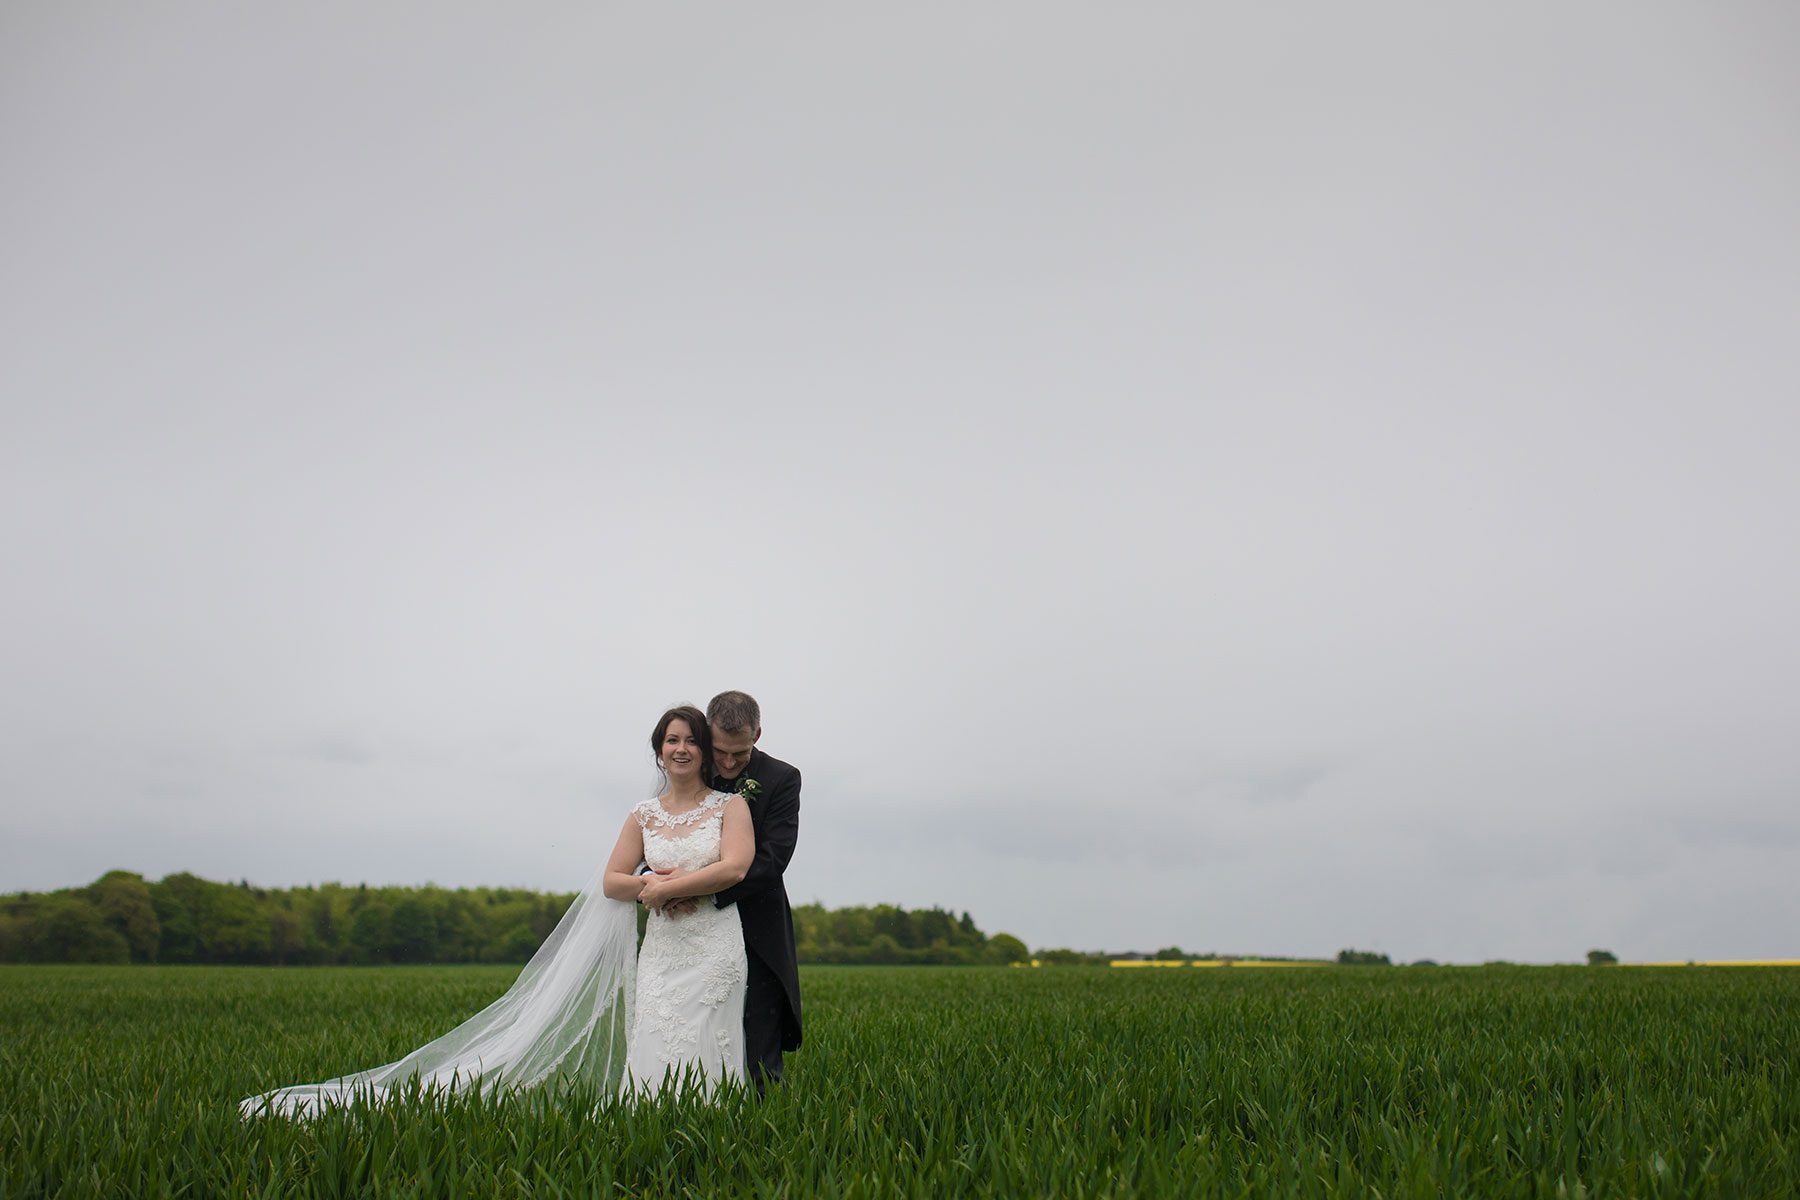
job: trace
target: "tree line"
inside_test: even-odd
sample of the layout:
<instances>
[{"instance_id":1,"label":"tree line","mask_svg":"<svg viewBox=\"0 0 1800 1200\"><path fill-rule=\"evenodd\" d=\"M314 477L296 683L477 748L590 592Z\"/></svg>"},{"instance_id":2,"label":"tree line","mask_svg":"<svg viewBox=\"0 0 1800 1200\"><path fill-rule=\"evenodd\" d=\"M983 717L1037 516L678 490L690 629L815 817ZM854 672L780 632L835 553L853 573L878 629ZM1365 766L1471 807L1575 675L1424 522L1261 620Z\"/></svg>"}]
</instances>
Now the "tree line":
<instances>
[{"instance_id":1,"label":"tree line","mask_svg":"<svg viewBox=\"0 0 1800 1200\"><path fill-rule=\"evenodd\" d=\"M183 871L153 882L130 872L115 869L89 885L45 893L16 893L0 898L0 962L287 964L521 963L528 959L573 902L574 894L501 888L379 887L333 883L291 888L265 888L207 880ZM933 964L1002 964L1029 958L1025 944L1008 934L983 934L968 913L881 905L833 909L812 903L794 908L798 956L806 963Z\"/></svg>"},{"instance_id":2,"label":"tree line","mask_svg":"<svg viewBox=\"0 0 1800 1200\"><path fill-rule=\"evenodd\" d=\"M183 872L154 881L117 869L84 887L0 896L0 962L290 964L524 963L566 912L575 895L506 888L376 887L335 883L291 888L266 888L211 881ZM999 965L1027 961L1047 966L1103 966L1117 958L1165 960L1279 960L1279 956L1191 952L1172 945L1151 953L1105 953L1059 948L1031 950L1009 933L984 934L969 913L884 905L829 908L815 902L793 908L799 960L805 963ZM1335 957L1339 966L1390 966L1387 954L1346 948ZM1610 950L1589 950L1588 963L1607 966L1618 961ZM1424 958L1412 966L1438 965Z\"/></svg>"}]
</instances>

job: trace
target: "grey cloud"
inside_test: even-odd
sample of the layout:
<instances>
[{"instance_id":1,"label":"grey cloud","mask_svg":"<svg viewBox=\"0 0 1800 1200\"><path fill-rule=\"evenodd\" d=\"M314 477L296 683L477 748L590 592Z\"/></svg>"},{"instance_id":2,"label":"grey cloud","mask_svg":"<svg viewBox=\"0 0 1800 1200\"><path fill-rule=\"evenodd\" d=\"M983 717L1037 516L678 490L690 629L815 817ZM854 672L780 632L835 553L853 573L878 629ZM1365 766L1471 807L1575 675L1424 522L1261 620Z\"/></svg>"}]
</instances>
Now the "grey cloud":
<instances>
[{"instance_id":1,"label":"grey cloud","mask_svg":"<svg viewBox=\"0 0 1800 1200\"><path fill-rule=\"evenodd\" d=\"M338 733L318 735L301 742L296 751L304 757L326 763L347 766L366 766L376 762L378 755L373 745L353 735Z\"/></svg>"},{"instance_id":2,"label":"grey cloud","mask_svg":"<svg viewBox=\"0 0 1800 1200\"><path fill-rule=\"evenodd\" d=\"M1778 801L1749 811L1733 811L1727 808L1680 818L1671 823L1684 843L1703 846L1724 845L1776 853L1785 852L1800 844L1800 814L1796 813L1795 800Z\"/></svg>"},{"instance_id":3,"label":"grey cloud","mask_svg":"<svg viewBox=\"0 0 1800 1200\"><path fill-rule=\"evenodd\" d=\"M1783 720L1800 663L1800 568L1790 550L1800 373L1787 317L1800 305L1800 166L1792 152L1794 10L1611 3L1566 10L1012 4L966 9L468 11L384 6L347 42L336 16L304 5L105 12L24 0L0 45L0 132L12 168L0 205L0 553L0 887L61 887L114 866L282 882L322 878L576 885L652 782L643 739L664 704L745 686L765 703L765 746L808 772L796 896L950 904L1041 945L1202 945L1305 954L1372 942L1437 958L1572 957L1571 939L1672 958L1783 942L1796 758Z\"/></svg>"}]
</instances>

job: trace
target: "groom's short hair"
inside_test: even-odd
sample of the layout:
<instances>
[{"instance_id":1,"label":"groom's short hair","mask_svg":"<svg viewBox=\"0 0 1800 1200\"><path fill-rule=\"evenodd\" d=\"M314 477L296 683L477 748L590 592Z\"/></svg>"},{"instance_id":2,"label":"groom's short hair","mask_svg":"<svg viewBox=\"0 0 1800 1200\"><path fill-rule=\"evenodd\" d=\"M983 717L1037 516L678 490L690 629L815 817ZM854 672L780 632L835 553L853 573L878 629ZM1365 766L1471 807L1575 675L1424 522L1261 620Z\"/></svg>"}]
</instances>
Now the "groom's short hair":
<instances>
[{"instance_id":1,"label":"groom's short hair","mask_svg":"<svg viewBox=\"0 0 1800 1200\"><path fill-rule=\"evenodd\" d=\"M746 693L739 691L727 691L719 694L710 701L707 708L707 721L712 731L730 734L755 733L760 731L760 709L755 699Z\"/></svg>"}]
</instances>

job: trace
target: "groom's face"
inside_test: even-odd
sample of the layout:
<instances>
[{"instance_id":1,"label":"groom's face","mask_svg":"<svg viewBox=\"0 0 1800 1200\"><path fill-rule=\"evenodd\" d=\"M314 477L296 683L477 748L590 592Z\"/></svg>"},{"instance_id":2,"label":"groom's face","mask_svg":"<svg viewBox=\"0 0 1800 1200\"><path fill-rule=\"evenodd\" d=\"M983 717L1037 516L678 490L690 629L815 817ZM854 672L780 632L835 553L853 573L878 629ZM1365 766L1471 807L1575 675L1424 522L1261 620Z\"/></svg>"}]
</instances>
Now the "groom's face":
<instances>
[{"instance_id":1,"label":"groom's face","mask_svg":"<svg viewBox=\"0 0 1800 1200\"><path fill-rule=\"evenodd\" d=\"M713 733L713 754L716 773L721 778L735 780L748 763L755 743L761 730L732 733L717 731Z\"/></svg>"}]
</instances>

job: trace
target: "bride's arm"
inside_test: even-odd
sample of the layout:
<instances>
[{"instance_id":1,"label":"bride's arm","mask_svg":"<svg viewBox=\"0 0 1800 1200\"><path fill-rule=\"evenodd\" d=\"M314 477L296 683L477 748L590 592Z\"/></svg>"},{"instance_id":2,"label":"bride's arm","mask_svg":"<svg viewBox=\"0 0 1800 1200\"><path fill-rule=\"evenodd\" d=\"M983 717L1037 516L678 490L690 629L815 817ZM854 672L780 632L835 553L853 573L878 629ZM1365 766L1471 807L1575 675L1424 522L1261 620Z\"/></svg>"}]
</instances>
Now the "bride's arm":
<instances>
[{"instance_id":1,"label":"bride's arm","mask_svg":"<svg viewBox=\"0 0 1800 1200\"><path fill-rule=\"evenodd\" d=\"M642 832L634 813L628 814L623 828L608 861L603 878L603 893L614 900L634 901L638 899L646 881L654 876L636 874L644 853Z\"/></svg>"},{"instance_id":2,"label":"bride's arm","mask_svg":"<svg viewBox=\"0 0 1800 1200\"><path fill-rule=\"evenodd\" d=\"M648 906L659 907L673 900L714 894L741 881L748 870L754 854L754 830L747 804L740 796L733 795L727 802L722 818L721 856L718 862L693 871L667 875L644 876L639 899Z\"/></svg>"}]
</instances>

